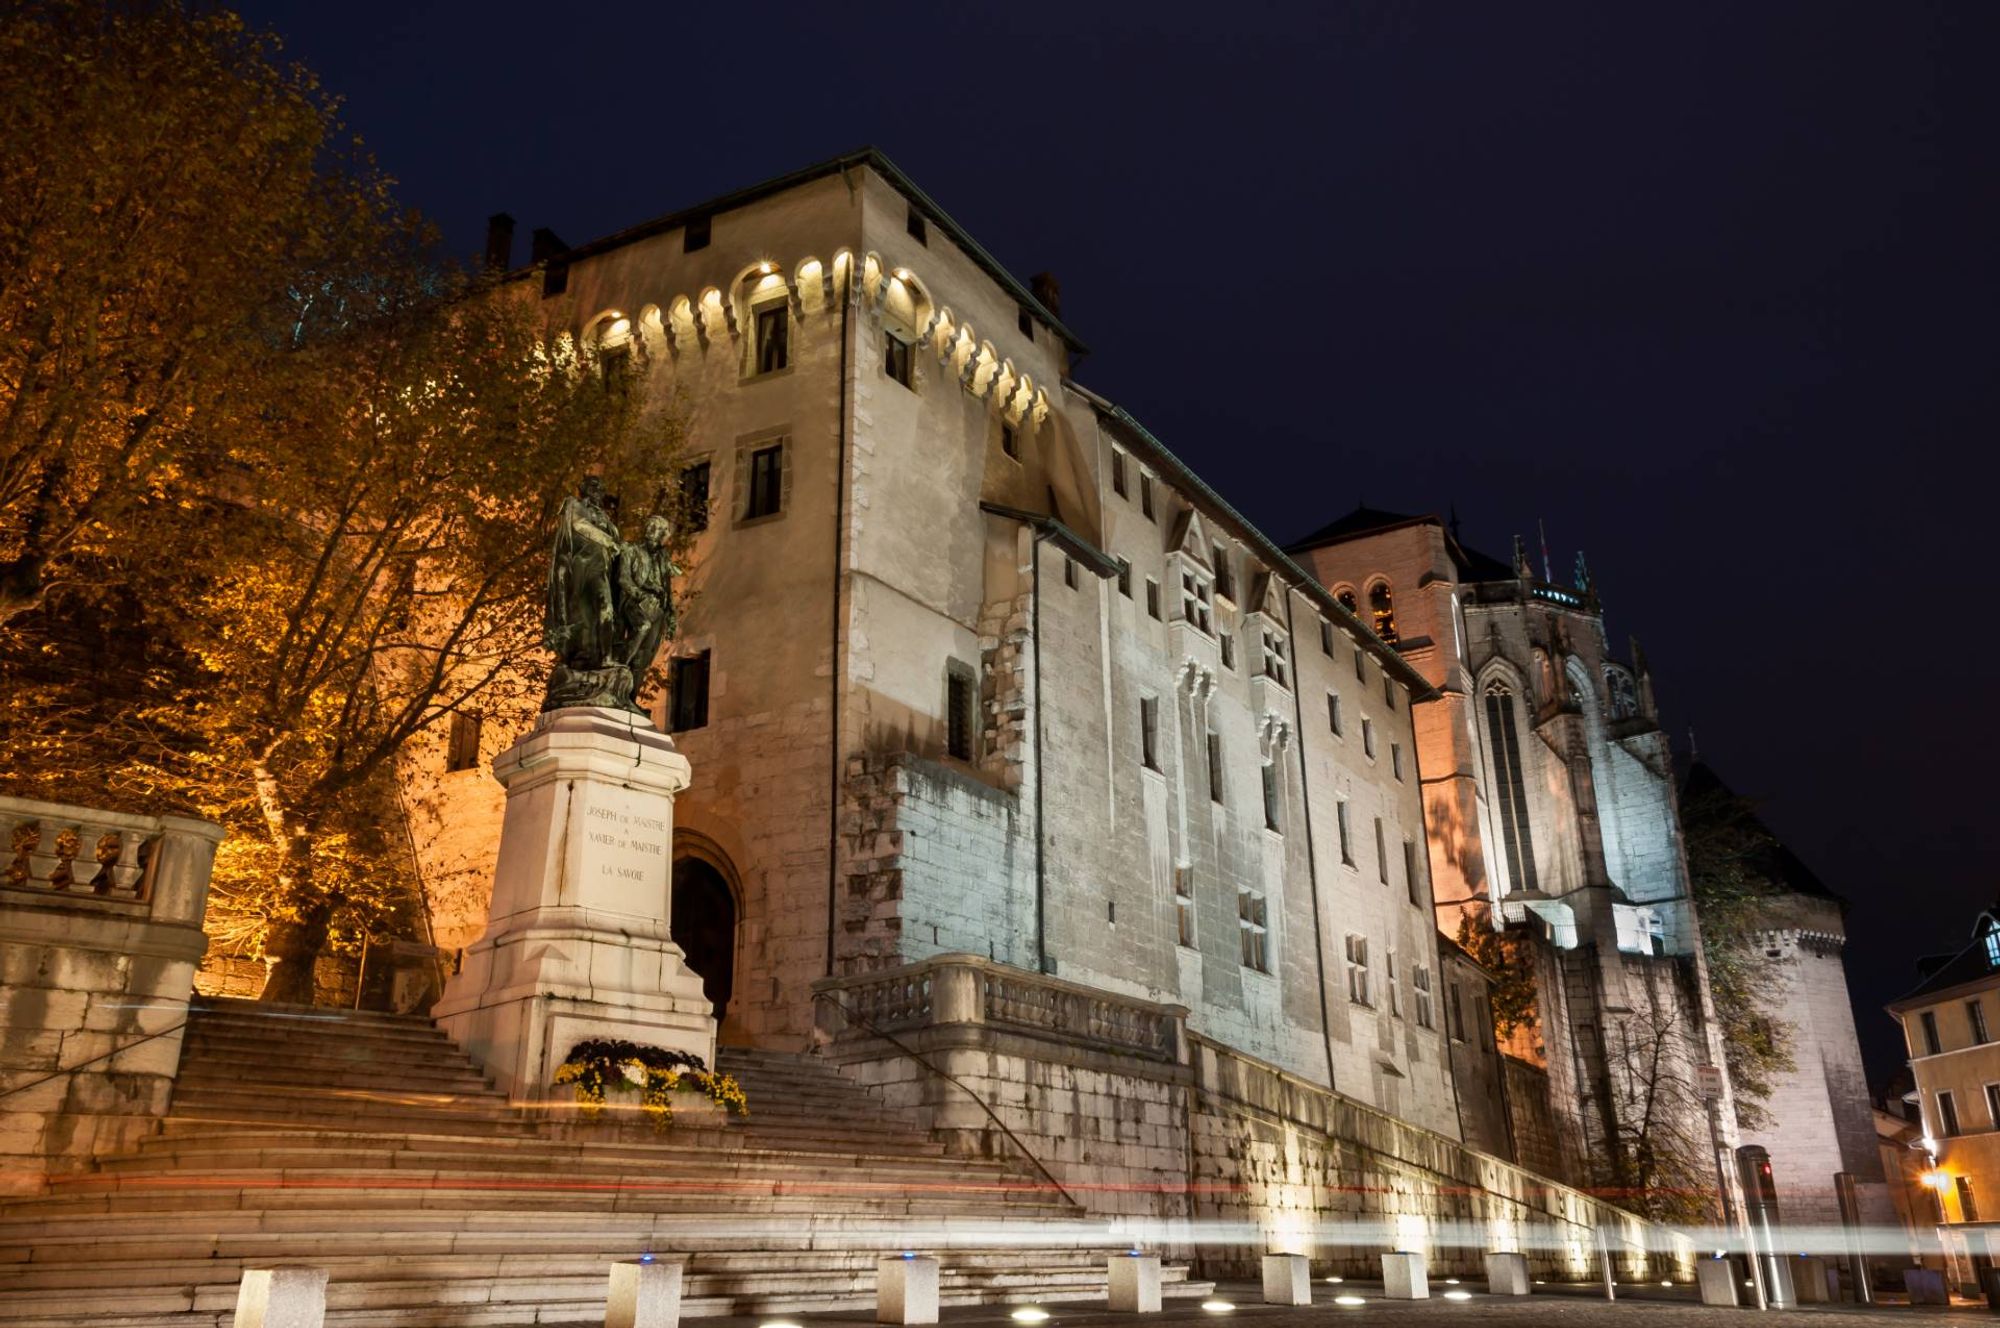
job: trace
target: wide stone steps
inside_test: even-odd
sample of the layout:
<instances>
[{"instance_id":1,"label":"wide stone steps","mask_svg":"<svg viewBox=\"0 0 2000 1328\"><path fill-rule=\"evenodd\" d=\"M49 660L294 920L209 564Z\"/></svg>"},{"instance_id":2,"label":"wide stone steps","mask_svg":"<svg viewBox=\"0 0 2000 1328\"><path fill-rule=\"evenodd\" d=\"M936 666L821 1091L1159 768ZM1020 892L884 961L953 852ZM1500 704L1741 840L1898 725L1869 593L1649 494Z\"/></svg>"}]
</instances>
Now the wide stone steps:
<instances>
[{"instance_id":1,"label":"wide stone steps","mask_svg":"<svg viewBox=\"0 0 2000 1328\"><path fill-rule=\"evenodd\" d=\"M601 1323L608 1265L647 1254L687 1260L684 1311L691 1316L864 1311L874 1304L876 1256L912 1249L941 1257L943 1303L1100 1300L1117 1240L1029 1170L1006 1160L950 1158L933 1138L824 1065L778 1053L726 1049L717 1060L751 1098L748 1120L688 1110L662 1133L633 1111L607 1112L601 1121L514 1109L461 1050L423 1019L203 1000L192 1013L171 1117L135 1151L53 1184L47 1196L0 1206L0 1328L68 1328L87 1302L89 1323L113 1328L224 1328L245 1266L307 1261L330 1269L328 1324L341 1328L464 1328ZM1203 1295L1208 1287L1168 1269L1169 1294Z\"/></svg>"}]
</instances>

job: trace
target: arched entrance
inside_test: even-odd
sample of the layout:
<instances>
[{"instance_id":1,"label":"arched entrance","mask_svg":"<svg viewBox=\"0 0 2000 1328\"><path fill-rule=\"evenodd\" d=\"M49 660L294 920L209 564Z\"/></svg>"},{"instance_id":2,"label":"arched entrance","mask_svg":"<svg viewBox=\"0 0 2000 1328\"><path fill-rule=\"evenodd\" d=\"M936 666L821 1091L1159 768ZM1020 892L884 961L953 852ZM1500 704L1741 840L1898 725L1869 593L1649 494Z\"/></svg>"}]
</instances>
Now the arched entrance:
<instances>
[{"instance_id":1,"label":"arched entrance","mask_svg":"<svg viewBox=\"0 0 2000 1328\"><path fill-rule=\"evenodd\" d=\"M733 988L736 920L735 901L727 880L715 866L699 857L685 856L675 860L672 874L671 929L674 940L685 951L688 967L703 979L705 993L712 1003L717 1020L724 1018Z\"/></svg>"}]
</instances>

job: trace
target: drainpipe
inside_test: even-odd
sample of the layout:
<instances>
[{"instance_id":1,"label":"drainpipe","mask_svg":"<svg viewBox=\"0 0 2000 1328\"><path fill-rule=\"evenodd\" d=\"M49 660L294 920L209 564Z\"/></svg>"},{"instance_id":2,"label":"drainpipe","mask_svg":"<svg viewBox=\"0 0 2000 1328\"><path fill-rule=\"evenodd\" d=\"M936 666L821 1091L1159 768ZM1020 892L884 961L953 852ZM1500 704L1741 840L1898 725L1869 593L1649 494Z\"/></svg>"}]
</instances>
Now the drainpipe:
<instances>
[{"instance_id":1,"label":"drainpipe","mask_svg":"<svg viewBox=\"0 0 2000 1328\"><path fill-rule=\"evenodd\" d=\"M1044 733L1041 665L1040 592L1040 550L1046 531L1036 527L1031 540L1031 667L1035 730L1034 753L1035 803L1035 948L1038 972L1045 974L1051 972L1046 947L1045 914L1046 885L1044 841Z\"/></svg>"},{"instance_id":2,"label":"drainpipe","mask_svg":"<svg viewBox=\"0 0 2000 1328\"><path fill-rule=\"evenodd\" d=\"M1285 607L1287 636L1292 650L1292 686L1298 741L1300 780L1306 841L1320 1007L1327 1066L1327 1085L1330 1091L1335 1089L1335 1061L1331 1035L1320 897L1318 887L1301 693L1302 683L1297 635L1293 625L1292 586L1285 584Z\"/></svg>"},{"instance_id":3,"label":"drainpipe","mask_svg":"<svg viewBox=\"0 0 2000 1328\"><path fill-rule=\"evenodd\" d=\"M839 437L837 462L832 612L830 640L831 707L830 712L830 790L827 847L827 877L825 977L835 974L838 866L838 831L842 798L842 755L839 736L842 698L841 655L841 611L843 582L845 485L851 430L850 389L851 335L855 264L851 256L841 294Z\"/></svg>"}]
</instances>

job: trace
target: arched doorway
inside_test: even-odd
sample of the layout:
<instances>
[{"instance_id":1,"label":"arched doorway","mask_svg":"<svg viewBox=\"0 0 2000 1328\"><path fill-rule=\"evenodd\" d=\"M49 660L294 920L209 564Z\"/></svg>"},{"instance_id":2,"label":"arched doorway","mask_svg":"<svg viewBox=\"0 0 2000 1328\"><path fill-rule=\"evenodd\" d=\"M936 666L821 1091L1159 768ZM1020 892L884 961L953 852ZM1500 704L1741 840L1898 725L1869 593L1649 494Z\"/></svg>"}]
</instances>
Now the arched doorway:
<instances>
[{"instance_id":1,"label":"arched doorway","mask_svg":"<svg viewBox=\"0 0 2000 1328\"><path fill-rule=\"evenodd\" d=\"M674 940L685 951L688 967L703 979L705 993L712 1003L717 1020L724 1018L732 991L735 950L736 906L729 884L716 867L701 858L689 856L675 860L672 876L671 929Z\"/></svg>"}]
</instances>

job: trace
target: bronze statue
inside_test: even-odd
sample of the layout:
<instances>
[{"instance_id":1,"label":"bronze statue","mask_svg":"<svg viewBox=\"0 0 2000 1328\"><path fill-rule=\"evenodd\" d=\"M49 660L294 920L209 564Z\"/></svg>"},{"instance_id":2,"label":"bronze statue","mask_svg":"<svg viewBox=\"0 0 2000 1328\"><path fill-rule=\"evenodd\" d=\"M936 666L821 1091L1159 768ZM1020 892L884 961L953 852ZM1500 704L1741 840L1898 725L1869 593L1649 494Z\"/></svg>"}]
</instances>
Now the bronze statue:
<instances>
[{"instance_id":1,"label":"bronze statue","mask_svg":"<svg viewBox=\"0 0 2000 1328\"><path fill-rule=\"evenodd\" d=\"M566 500L558 516L547 583L545 644L557 655L542 710L574 706L604 706L643 711L634 698L637 686L675 622L671 580L678 570L666 555L672 526L664 516L649 516L638 542L623 542L612 514L616 507L597 476L586 477L576 496Z\"/></svg>"}]
</instances>

